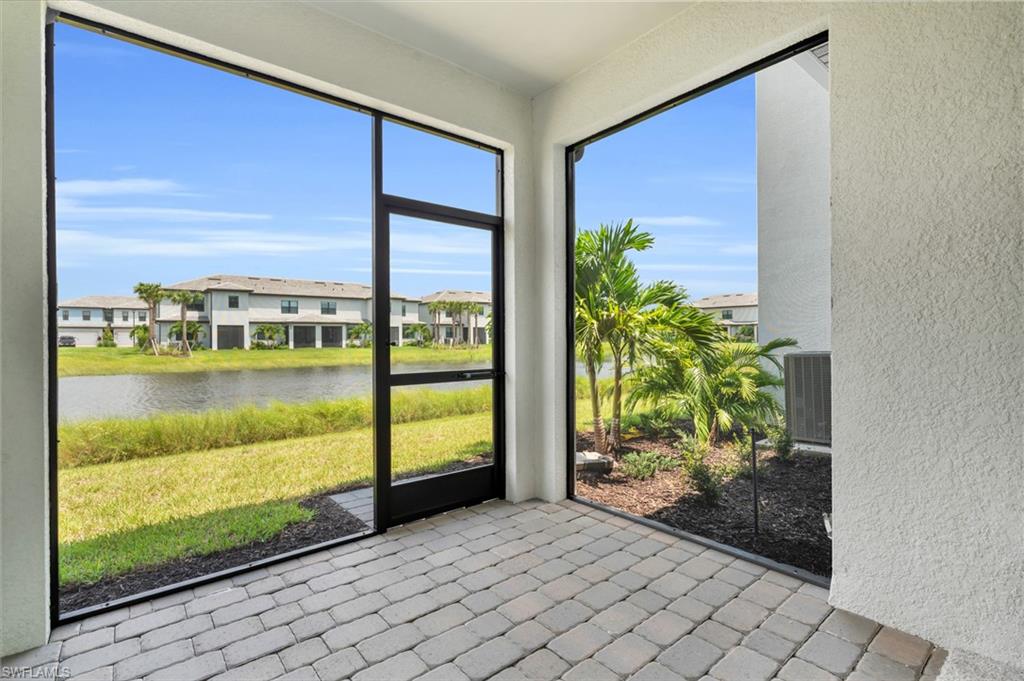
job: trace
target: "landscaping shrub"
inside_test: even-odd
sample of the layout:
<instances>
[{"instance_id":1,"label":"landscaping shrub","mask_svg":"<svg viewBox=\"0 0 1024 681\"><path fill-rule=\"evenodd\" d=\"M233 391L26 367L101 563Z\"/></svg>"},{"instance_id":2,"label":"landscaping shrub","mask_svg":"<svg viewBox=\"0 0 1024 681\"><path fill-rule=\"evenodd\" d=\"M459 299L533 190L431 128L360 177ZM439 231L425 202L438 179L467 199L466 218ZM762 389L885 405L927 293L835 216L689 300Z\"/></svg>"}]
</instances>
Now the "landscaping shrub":
<instances>
[{"instance_id":1,"label":"landscaping shrub","mask_svg":"<svg viewBox=\"0 0 1024 681\"><path fill-rule=\"evenodd\" d=\"M788 428L783 423L779 425L768 428L768 435L772 448L775 452L777 457L784 462L789 461L793 452L793 442Z\"/></svg>"},{"instance_id":2,"label":"landscaping shrub","mask_svg":"<svg viewBox=\"0 0 1024 681\"><path fill-rule=\"evenodd\" d=\"M169 413L140 419L114 418L69 423L59 426L59 466L64 468L166 455L189 451L211 449L345 431L373 426L372 399L362 397L297 404L274 403L267 407L245 406L227 410L212 410L196 413ZM492 390L489 385L465 390L441 391L426 389L394 391L392 395L392 423L402 423L485 412L491 409Z\"/></svg>"},{"instance_id":3,"label":"landscaping shrub","mask_svg":"<svg viewBox=\"0 0 1024 681\"><path fill-rule=\"evenodd\" d=\"M111 348L116 346L116 344L111 327L107 327L102 330L101 338L97 342L97 347Z\"/></svg>"},{"instance_id":4,"label":"landscaping shrub","mask_svg":"<svg viewBox=\"0 0 1024 681\"><path fill-rule=\"evenodd\" d=\"M641 480L650 478L660 471L672 470L678 467L679 463L670 457L654 452L647 451L627 453L622 460L623 472L629 477Z\"/></svg>"},{"instance_id":5,"label":"landscaping shrub","mask_svg":"<svg viewBox=\"0 0 1024 681\"><path fill-rule=\"evenodd\" d=\"M697 445L682 450L682 467L685 474L706 505L713 505L717 503L721 495L721 488L726 472L707 461L708 447Z\"/></svg>"}]
</instances>

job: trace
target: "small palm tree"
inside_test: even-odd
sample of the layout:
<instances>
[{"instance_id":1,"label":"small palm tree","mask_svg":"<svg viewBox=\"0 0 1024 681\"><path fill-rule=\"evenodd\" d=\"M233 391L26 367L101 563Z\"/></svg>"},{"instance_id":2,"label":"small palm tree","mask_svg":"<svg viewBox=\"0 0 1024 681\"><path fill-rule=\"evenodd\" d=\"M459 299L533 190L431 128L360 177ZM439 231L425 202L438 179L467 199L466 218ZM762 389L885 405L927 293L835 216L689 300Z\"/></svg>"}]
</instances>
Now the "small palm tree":
<instances>
[{"instance_id":1,"label":"small palm tree","mask_svg":"<svg viewBox=\"0 0 1024 681\"><path fill-rule=\"evenodd\" d=\"M141 300L147 304L147 320L148 332L147 339L152 348L155 355L159 355L159 350L156 329L156 323L157 309L159 304L166 296L165 292L161 284L157 283L151 283L139 282L134 286L133 291ZM139 348L144 351L146 343L142 343Z\"/></svg>"},{"instance_id":2,"label":"small palm tree","mask_svg":"<svg viewBox=\"0 0 1024 681\"><path fill-rule=\"evenodd\" d=\"M349 330L348 335L349 339L356 341L360 347L364 347L366 343L371 343L373 339L373 327L371 323L367 322L363 322L354 326Z\"/></svg>"},{"instance_id":3,"label":"small palm tree","mask_svg":"<svg viewBox=\"0 0 1024 681\"><path fill-rule=\"evenodd\" d=\"M666 342L657 350L658 363L637 370L631 380L633 389L628 402L630 407L641 402L669 407L693 419L697 441L706 445L713 444L722 432L728 431L737 423L751 427L758 427L779 420L779 407L773 395L764 388L782 386L781 363L773 353L782 348L796 346L796 340L789 338L778 338L764 345L726 340L716 343L710 352L696 352L688 344ZM769 370L765 365L774 366L776 371Z\"/></svg>"},{"instance_id":4,"label":"small palm tree","mask_svg":"<svg viewBox=\"0 0 1024 681\"><path fill-rule=\"evenodd\" d=\"M284 326L277 324L264 323L256 326L252 334L254 339L263 339L263 342L269 347L274 347L278 344L280 340L284 338L285 333Z\"/></svg>"},{"instance_id":5,"label":"small palm tree","mask_svg":"<svg viewBox=\"0 0 1024 681\"><path fill-rule=\"evenodd\" d=\"M129 334L129 336L140 350L144 350L149 343L150 339L149 329L147 325L139 324L133 327Z\"/></svg>"},{"instance_id":6,"label":"small palm tree","mask_svg":"<svg viewBox=\"0 0 1024 681\"><path fill-rule=\"evenodd\" d=\"M180 324L179 329L181 334L182 352L187 353L190 358L192 353L188 338L188 334L189 328L187 322L187 316L188 306L196 304L202 301L204 297L202 293L196 291L180 290L172 290L166 292L166 297L180 306Z\"/></svg>"}]
</instances>

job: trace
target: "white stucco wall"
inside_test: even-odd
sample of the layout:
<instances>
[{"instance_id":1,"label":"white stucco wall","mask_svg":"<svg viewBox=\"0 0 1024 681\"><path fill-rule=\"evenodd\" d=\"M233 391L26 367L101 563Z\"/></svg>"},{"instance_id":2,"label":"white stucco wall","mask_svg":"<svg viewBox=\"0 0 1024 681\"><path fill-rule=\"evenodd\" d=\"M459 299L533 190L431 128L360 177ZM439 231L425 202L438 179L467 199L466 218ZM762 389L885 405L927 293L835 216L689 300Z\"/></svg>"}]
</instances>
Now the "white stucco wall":
<instances>
[{"instance_id":1,"label":"white stucco wall","mask_svg":"<svg viewBox=\"0 0 1024 681\"><path fill-rule=\"evenodd\" d=\"M831 350L831 260L829 188L829 96L827 86L828 71L813 56L806 54L764 69L755 76L757 145L758 262L759 327L761 343L782 337L796 338L800 350Z\"/></svg>"},{"instance_id":2,"label":"white stucco wall","mask_svg":"<svg viewBox=\"0 0 1024 681\"><path fill-rule=\"evenodd\" d=\"M564 146L826 28L830 29L833 348L833 482L836 531L832 603L930 639L947 648L964 649L1024 668L1024 398L1021 216L1024 212L1021 167L1024 4L851 4L710 3L694 5L637 41L534 100L539 288L545 292L542 341L537 350L545 376L565 376ZM562 495L567 434L562 383L553 379L537 397L550 416L537 426L547 456L538 485L549 499ZM999 316L977 301L1001 301Z\"/></svg>"},{"instance_id":3,"label":"white stucco wall","mask_svg":"<svg viewBox=\"0 0 1024 681\"><path fill-rule=\"evenodd\" d=\"M534 399L539 374L532 370L536 308L516 301L533 297L532 191L530 153L530 101L490 81L299 3L275 1L248 4L219 0L196 3L138 0L84 2L54 0L50 6L199 52L498 146L505 150L506 286L507 317L506 390L508 433L507 495L517 500L535 496L532 457L540 456L532 424L539 419L543 406ZM44 373L45 329L44 210L43 43L44 3L34 0L0 2L3 154L0 273L0 300L2 304L0 398L2 476L0 498L3 510L0 566L3 582L1 655L44 642L46 634L48 575Z\"/></svg>"}]
</instances>

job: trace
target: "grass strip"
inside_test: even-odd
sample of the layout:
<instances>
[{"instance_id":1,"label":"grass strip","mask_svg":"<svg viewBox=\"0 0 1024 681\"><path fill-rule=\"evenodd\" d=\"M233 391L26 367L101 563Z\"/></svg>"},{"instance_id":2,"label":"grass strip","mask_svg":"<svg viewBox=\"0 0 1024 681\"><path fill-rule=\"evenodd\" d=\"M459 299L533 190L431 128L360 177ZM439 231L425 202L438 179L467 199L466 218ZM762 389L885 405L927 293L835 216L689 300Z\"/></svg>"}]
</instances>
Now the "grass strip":
<instances>
[{"instance_id":1,"label":"grass strip","mask_svg":"<svg viewBox=\"0 0 1024 681\"><path fill-rule=\"evenodd\" d=\"M275 403L267 407L246 406L230 409L199 412L173 412L145 418L116 418L72 422L59 425L58 466L65 468L161 456L204 449L217 449L234 446L347 431L371 427L373 422L372 398L358 397L298 404ZM492 394L490 384L461 390L402 389L392 392L392 422L401 423L486 412L491 410Z\"/></svg>"},{"instance_id":2,"label":"grass strip","mask_svg":"<svg viewBox=\"0 0 1024 681\"><path fill-rule=\"evenodd\" d=\"M255 370L340 366L372 366L372 348L306 348L271 350L250 350L238 349L195 352L191 358L168 355L153 356L128 347L108 348L59 348L58 353L58 377L101 375L171 373L184 373L210 371ZM488 345L473 347L423 347L407 346L391 348L391 363L419 363L426 364L449 363L472 363L484 366L490 363L492 348Z\"/></svg>"}]
</instances>

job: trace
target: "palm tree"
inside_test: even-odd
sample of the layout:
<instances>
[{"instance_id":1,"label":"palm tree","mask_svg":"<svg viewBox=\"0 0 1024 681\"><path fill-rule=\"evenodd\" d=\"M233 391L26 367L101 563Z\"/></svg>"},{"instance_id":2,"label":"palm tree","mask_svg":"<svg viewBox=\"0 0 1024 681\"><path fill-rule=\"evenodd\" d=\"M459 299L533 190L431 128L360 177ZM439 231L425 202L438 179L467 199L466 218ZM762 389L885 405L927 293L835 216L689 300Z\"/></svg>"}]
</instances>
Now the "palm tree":
<instances>
[{"instance_id":1,"label":"palm tree","mask_svg":"<svg viewBox=\"0 0 1024 681\"><path fill-rule=\"evenodd\" d=\"M255 339L262 339L264 344L270 347L275 347L285 334L285 330L283 326L278 324L264 323L256 326L252 334Z\"/></svg>"},{"instance_id":2,"label":"palm tree","mask_svg":"<svg viewBox=\"0 0 1024 681\"><path fill-rule=\"evenodd\" d=\"M629 398L630 407L639 402L669 406L693 419L697 441L708 445L713 444L722 432L731 429L736 422L751 427L764 425L779 418L779 407L774 397L763 388L782 386L781 363L773 354L778 349L796 346L796 340L789 338L778 338L762 346L755 343L724 340L715 343L711 352L695 352L684 343L664 342L658 350L659 362L640 369L632 376L633 390ZM769 370L766 365L774 366L776 371Z\"/></svg>"},{"instance_id":3,"label":"palm tree","mask_svg":"<svg viewBox=\"0 0 1024 681\"><path fill-rule=\"evenodd\" d=\"M363 322L352 327L348 334L349 339L357 341L360 347L363 347L365 343L372 342L373 336L373 327L371 323L367 322Z\"/></svg>"},{"instance_id":4,"label":"palm tree","mask_svg":"<svg viewBox=\"0 0 1024 681\"><path fill-rule=\"evenodd\" d=\"M416 323L403 326L403 334L406 339L416 339L417 344L425 345L431 341L431 332L429 326L424 323Z\"/></svg>"},{"instance_id":5,"label":"palm tree","mask_svg":"<svg viewBox=\"0 0 1024 681\"><path fill-rule=\"evenodd\" d=\"M151 283L139 282L134 286L133 291L141 300L147 304L148 340L153 349L154 355L159 355L158 341L156 330L156 322L157 308L159 304L166 296L162 285L158 283ZM143 351L146 345L144 342L140 347Z\"/></svg>"},{"instance_id":6,"label":"palm tree","mask_svg":"<svg viewBox=\"0 0 1024 681\"><path fill-rule=\"evenodd\" d=\"M429 303L427 307L431 315L433 327L433 339L440 339L440 317L445 305L446 304L441 301L436 300Z\"/></svg>"},{"instance_id":7,"label":"palm tree","mask_svg":"<svg viewBox=\"0 0 1024 681\"><path fill-rule=\"evenodd\" d=\"M187 353L190 358L192 355L192 351L188 341L188 334L189 328L187 322L187 316L188 306L196 304L203 300L203 295L201 292L185 290L166 291L166 297L180 306L180 328L183 353Z\"/></svg>"},{"instance_id":8,"label":"palm tree","mask_svg":"<svg viewBox=\"0 0 1024 681\"><path fill-rule=\"evenodd\" d=\"M467 303L470 325L470 342L472 346L477 346L477 331L479 327L479 315L483 315L484 311L483 305L476 303Z\"/></svg>"},{"instance_id":9,"label":"palm tree","mask_svg":"<svg viewBox=\"0 0 1024 681\"><path fill-rule=\"evenodd\" d=\"M631 219L625 223L612 226L602 224L595 230L581 231L577 238L575 262L575 343L578 356L586 369L593 416L595 447L602 453L617 449L621 443L621 422L624 372L626 364L633 366L641 359L652 356L657 343L668 336L681 338L694 347L702 349L721 338L722 332L711 318L686 305L686 291L671 282L661 281L645 285L641 283L636 267L628 257L630 252L648 250L654 243L653 235L641 230ZM607 432L603 421L597 376L603 365L606 351L611 355L613 365L612 416Z\"/></svg>"}]
</instances>

